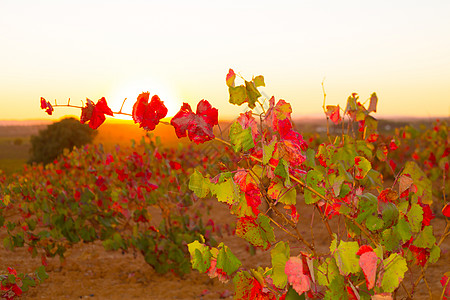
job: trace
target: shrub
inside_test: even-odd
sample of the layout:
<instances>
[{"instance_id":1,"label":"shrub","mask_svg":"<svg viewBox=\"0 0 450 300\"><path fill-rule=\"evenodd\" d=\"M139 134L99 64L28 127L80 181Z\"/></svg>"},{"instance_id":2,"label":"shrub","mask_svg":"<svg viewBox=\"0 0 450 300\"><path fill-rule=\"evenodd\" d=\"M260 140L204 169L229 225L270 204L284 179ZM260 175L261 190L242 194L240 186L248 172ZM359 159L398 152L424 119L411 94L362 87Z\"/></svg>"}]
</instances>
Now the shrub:
<instances>
[{"instance_id":1,"label":"shrub","mask_svg":"<svg viewBox=\"0 0 450 300\"><path fill-rule=\"evenodd\" d=\"M97 133L97 132L90 128L86 125L82 124L74 118L65 118L65 119L50 125L45 130L41 130L36 136L31 136L31 157L28 163L34 163L32 162L48 164L62 154L64 149L69 149L70 152L75 147L79 147L92 142Z\"/></svg>"}]
</instances>

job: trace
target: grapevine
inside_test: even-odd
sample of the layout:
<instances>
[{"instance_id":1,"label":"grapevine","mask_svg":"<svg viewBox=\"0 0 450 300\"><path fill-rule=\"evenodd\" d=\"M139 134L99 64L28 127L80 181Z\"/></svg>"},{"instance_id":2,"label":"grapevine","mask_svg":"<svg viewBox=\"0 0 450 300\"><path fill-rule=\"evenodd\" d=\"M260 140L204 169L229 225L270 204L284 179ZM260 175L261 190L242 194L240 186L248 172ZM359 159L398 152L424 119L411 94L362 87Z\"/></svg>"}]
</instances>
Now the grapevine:
<instances>
[{"instance_id":1,"label":"grapevine","mask_svg":"<svg viewBox=\"0 0 450 300\"><path fill-rule=\"evenodd\" d=\"M345 110L338 105L326 105L325 96L323 106L327 121L327 139L316 148L297 131L291 118L292 108L286 100L263 99L258 87L265 86L264 77L259 75L236 86L237 75L231 68L225 78L232 105L248 105L248 111L239 115L228 130L228 138L216 136L213 129L218 125L218 111L206 99L199 102L195 111L185 102L178 113L168 122L162 120L167 115L167 108L159 97L146 92L138 96L131 114L112 111L103 97L95 103L88 98L84 106L52 103L41 97L41 108L51 115L54 109L63 106L81 109L81 121L96 130L105 120L105 116L128 115L144 130L151 131L161 124L173 127L178 138L187 137L196 144L216 142L233 151L237 159L223 162L220 168L205 168L193 166L189 174L183 169L169 170L168 176L174 177L183 193L175 192L187 201L189 190L198 198L217 198L236 218L236 235L262 251L271 251L266 268L246 266L224 243L216 243L202 226L190 229L186 219L180 234L191 234L190 238L176 245L181 252L174 261L173 268L181 274L188 272L182 253L189 253L192 268L224 282L232 280L235 288L235 299L292 299L300 295L306 299L391 299L402 296L412 300L419 284L423 283L432 295L426 276L428 266L439 261L441 246L450 233L448 194L449 142L447 125L443 122L424 134L424 140L434 141L433 148L423 151L424 145L408 146L407 138L414 139L416 133L408 127L398 130L394 136L386 137L379 134L375 116L378 100L376 93L369 96L367 108L356 93L348 97ZM147 220L147 212L137 201L132 210L116 200L122 197L130 200L142 198L148 204L156 204L165 216L163 224L156 232L169 233L170 222L176 217L167 212L174 206L171 191L165 191L168 201L150 203L153 191L149 175L143 169L126 174L129 181L145 179L137 184L139 191L118 184L119 196L108 189L108 178L126 176L113 167L116 157L109 158L99 149L86 148L85 152L75 152L63 158L69 172L73 165L91 163L85 161L95 152L101 161L111 160L112 166L94 171L96 181L79 186L28 185L23 178L18 186L9 190L9 195L20 193L26 199L36 189L63 201L67 191L75 192L73 197L88 197L90 214L97 217L85 220L95 225L85 233L85 223L74 225L75 231L63 230L54 235L32 235L28 240L10 224L8 230L10 248L29 243L33 254L44 244L45 255L63 255L66 244L101 238L107 248L126 249L132 246L142 251L150 265L167 271L168 266L153 256L155 246L148 244L162 236L139 230L139 222ZM54 215L38 215L45 207L34 208L30 205L20 209L22 214L33 213L38 217L27 222L28 228L59 222ZM321 225L329 234L327 245L316 243L312 229ZM446 221L445 229L439 239L434 235L433 220L440 213ZM442 299L450 298L447 272L442 277ZM303 219L300 209L300 201L313 211L312 220ZM148 157L157 157L158 147L142 142ZM140 158L134 154L128 157L130 168L143 166ZM112 222L110 228L99 220L103 209ZM330 134L329 126L339 126L342 134L335 136ZM63 212L64 224L72 218L72 212ZM311 236L307 237L300 229L311 227ZM107 205L98 197L106 192ZM316 224L314 214L318 214L320 224ZM36 171L48 175L42 167ZM63 168L57 163L52 168ZM122 222L127 226L117 229ZM57 239L62 234L66 240ZM57 203L50 203L57 210Z\"/></svg>"}]
</instances>

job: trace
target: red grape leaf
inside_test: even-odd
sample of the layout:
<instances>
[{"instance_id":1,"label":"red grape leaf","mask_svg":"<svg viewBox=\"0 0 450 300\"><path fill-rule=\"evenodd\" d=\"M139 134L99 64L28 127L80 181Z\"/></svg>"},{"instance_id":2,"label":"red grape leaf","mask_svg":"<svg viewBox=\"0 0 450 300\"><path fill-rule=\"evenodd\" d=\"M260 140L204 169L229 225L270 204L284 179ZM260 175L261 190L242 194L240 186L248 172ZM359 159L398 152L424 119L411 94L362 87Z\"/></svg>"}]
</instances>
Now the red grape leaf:
<instances>
[{"instance_id":1,"label":"red grape leaf","mask_svg":"<svg viewBox=\"0 0 450 300\"><path fill-rule=\"evenodd\" d=\"M331 120L334 124L338 124L341 120L340 113L340 109L339 105L335 106L326 106L327 111L326 112L327 117L331 119Z\"/></svg>"},{"instance_id":2,"label":"red grape leaf","mask_svg":"<svg viewBox=\"0 0 450 300\"><path fill-rule=\"evenodd\" d=\"M359 264L363 272L366 279L366 284L368 289L370 290L374 287L375 283L378 258L375 252L371 251L369 251L362 254L361 255L359 262Z\"/></svg>"},{"instance_id":3,"label":"red grape leaf","mask_svg":"<svg viewBox=\"0 0 450 300\"><path fill-rule=\"evenodd\" d=\"M89 99L87 99L86 106L82 108L82 113L80 118L80 122L84 124L84 123L89 122L89 127L93 129L97 129L106 119L105 114L113 116L113 112L108 106L105 98L103 97L98 100L97 104L93 104L93 102Z\"/></svg>"},{"instance_id":4,"label":"red grape leaf","mask_svg":"<svg viewBox=\"0 0 450 300\"><path fill-rule=\"evenodd\" d=\"M95 111L96 109L98 113L108 114L107 115L113 116L113 112L112 111L108 106L105 98L103 96L102 98L98 100L97 104L95 106Z\"/></svg>"},{"instance_id":5,"label":"red grape leaf","mask_svg":"<svg viewBox=\"0 0 450 300\"><path fill-rule=\"evenodd\" d=\"M233 299L238 300L248 300L252 299L265 300L274 300L278 298L269 290L265 286L266 284L264 279L261 274L257 271L252 269L251 273L244 271L240 271L234 276L233 281L235 293Z\"/></svg>"},{"instance_id":6,"label":"red grape leaf","mask_svg":"<svg viewBox=\"0 0 450 300\"><path fill-rule=\"evenodd\" d=\"M254 215L259 215L259 210L258 208L261 203L260 192L257 184L253 178L247 171L243 170L238 170L234 176L234 180L239 187L242 192L244 192L247 205L251 208Z\"/></svg>"},{"instance_id":7,"label":"red grape leaf","mask_svg":"<svg viewBox=\"0 0 450 300\"><path fill-rule=\"evenodd\" d=\"M300 152L306 145L301 134L293 130L291 119L292 110L290 104L281 99L280 99L275 106L275 100L273 96L269 101L269 107L265 121L265 123L280 135L280 140L276 145L274 157L283 158L288 161L291 166L296 167L305 161L305 156Z\"/></svg>"},{"instance_id":8,"label":"red grape leaf","mask_svg":"<svg viewBox=\"0 0 450 300\"><path fill-rule=\"evenodd\" d=\"M397 204L398 202L398 196L397 192L396 192L390 188L388 188L380 192L379 196L376 198L380 201L384 203L392 203Z\"/></svg>"},{"instance_id":9,"label":"red grape leaf","mask_svg":"<svg viewBox=\"0 0 450 300\"><path fill-rule=\"evenodd\" d=\"M285 120L286 118L290 119L291 117L292 110L291 105L284 100L280 99L275 106L275 99L272 95L272 97L269 101L269 108L267 112L267 116L265 120L268 126L273 128L277 131L277 124L279 120Z\"/></svg>"},{"instance_id":10,"label":"red grape leaf","mask_svg":"<svg viewBox=\"0 0 450 300\"><path fill-rule=\"evenodd\" d=\"M189 104L184 103L179 112L171 119L171 124L175 129L176 134L178 138L189 136L189 139L197 144L206 142L214 138L214 136L212 128L218 124L218 112L216 108L213 108L207 100L201 100L198 104L196 114L193 113Z\"/></svg>"},{"instance_id":11,"label":"red grape leaf","mask_svg":"<svg viewBox=\"0 0 450 300\"><path fill-rule=\"evenodd\" d=\"M140 127L148 131L154 130L159 121L166 116L168 111L164 104L157 95L153 95L149 104L149 92L144 92L139 95L136 102L133 106L132 116L135 123L139 123Z\"/></svg>"},{"instance_id":12,"label":"red grape leaf","mask_svg":"<svg viewBox=\"0 0 450 300\"><path fill-rule=\"evenodd\" d=\"M217 260L216 258L212 258L211 260L211 264L209 268L206 273L207 273L210 278L216 278L216 277L223 283L227 283L231 277L231 276L222 270L217 268Z\"/></svg>"},{"instance_id":13,"label":"red grape leaf","mask_svg":"<svg viewBox=\"0 0 450 300\"><path fill-rule=\"evenodd\" d=\"M266 250L270 247L271 243L275 242L274 230L270 223L270 219L263 214L259 214L257 218L249 216L245 216L238 219L236 227L236 235L242 237L253 245L257 247L261 247L262 249Z\"/></svg>"},{"instance_id":14,"label":"red grape leaf","mask_svg":"<svg viewBox=\"0 0 450 300\"><path fill-rule=\"evenodd\" d=\"M443 288L444 288L443 297L442 299L446 300L450 299L450 272L446 272L442 278L441 278L440 282Z\"/></svg>"},{"instance_id":15,"label":"red grape leaf","mask_svg":"<svg viewBox=\"0 0 450 300\"><path fill-rule=\"evenodd\" d=\"M226 77L226 83L228 87L234 87L234 83L236 75L234 71L231 69L229 69L229 71Z\"/></svg>"},{"instance_id":16,"label":"red grape leaf","mask_svg":"<svg viewBox=\"0 0 450 300\"><path fill-rule=\"evenodd\" d=\"M291 284L295 291L300 295L310 289L310 278L304 274L303 266L303 262L301 258L297 257L290 257L285 266L285 272L287 276L288 283Z\"/></svg>"},{"instance_id":17,"label":"red grape leaf","mask_svg":"<svg viewBox=\"0 0 450 300\"><path fill-rule=\"evenodd\" d=\"M373 253L373 248L371 246L367 245L362 245L356 254L360 256L365 253L367 252L371 252L372 251Z\"/></svg>"},{"instance_id":18,"label":"red grape leaf","mask_svg":"<svg viewBox=\"0 0 450 300\"><path fill-rule=\"evenodd\" d=\"M239 117L238 117L236 121L240 123L243 129L251 128L251 130L252 136L255 144L256 146L256 138L258 134L258 125L255 119L252 115L252 111L248 111L245 113L241 113Z\"/></svg>"},{"instance_id":19,"label":"red grape leaf","mask_svg":"<svg viewBox=\"0 0 450 300\"><path fill-rule=\"evenodd\" d=\"M442 212L442 214L447 217L450 218L450 203L448 203L443 207Z\"/></svg>"},{"instance_id":20,"label":"red grape leaf","mask_svg":"<svg viewBox=\"0 0 450 300\"><path fill-rule=\"evenodd\" d=\"M53 110L54 110L50 102L45 100L42 96L40 99L40 103L41 109L44 109L48 115L52 115Z\"/></svg>"}]
</instances>

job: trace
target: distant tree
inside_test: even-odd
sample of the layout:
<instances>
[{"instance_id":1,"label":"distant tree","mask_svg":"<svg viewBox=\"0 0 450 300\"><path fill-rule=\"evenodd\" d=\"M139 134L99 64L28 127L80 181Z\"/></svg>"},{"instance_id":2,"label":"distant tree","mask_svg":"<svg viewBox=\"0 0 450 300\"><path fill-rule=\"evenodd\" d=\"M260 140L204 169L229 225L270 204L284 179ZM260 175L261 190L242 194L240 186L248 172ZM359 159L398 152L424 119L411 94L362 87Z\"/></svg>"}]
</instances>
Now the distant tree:
<instances>
[{"instance_id":1,"label":"distant tree","mask_svg":"<svg viewBox=\"0 0 450 300\"><path fill-rule=\"evenodd\" d=\"M90 128L87 124L82 124L74 118L66 118L58 122L49 125L46 129L39 131L38 135L31 136L31 157L28 162L31 163L35 162L47 164L51 162L63 153L64 149L68 149L72 151L74 147L79 147L92 142L97 133L98 132Z\"/></svg>"}]
</instances>

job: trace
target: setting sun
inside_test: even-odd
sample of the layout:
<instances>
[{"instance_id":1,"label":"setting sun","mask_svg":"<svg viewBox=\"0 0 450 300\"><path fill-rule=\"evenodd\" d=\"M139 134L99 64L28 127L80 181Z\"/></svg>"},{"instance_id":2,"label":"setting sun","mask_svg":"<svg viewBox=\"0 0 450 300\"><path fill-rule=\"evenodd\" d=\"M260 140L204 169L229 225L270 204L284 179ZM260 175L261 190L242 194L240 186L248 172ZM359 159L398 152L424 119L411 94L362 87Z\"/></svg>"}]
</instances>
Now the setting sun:
<instances>
[{"instance_id":1,"label":"setting sun","mask_svg":"<svg viewBox=\"0 0 450 300\"><path fill-rule=\"evenodd\" d=\"M181 102L179 101L176 93L172 87L166 83L158 81L148 77L139 79L131 80L117 84L117 88L111 90L110 94L106 98L110 107L114 112L118 112L122 108L122 112L131 114L132 112L133 106L139 94L149 91L150 97L157 94L164 103L168 110L167 117L172 117L177 113L181 106ZM127 120L131 120L131 116L115 114L115 118Z\"/></svg>"}]
</instances>

